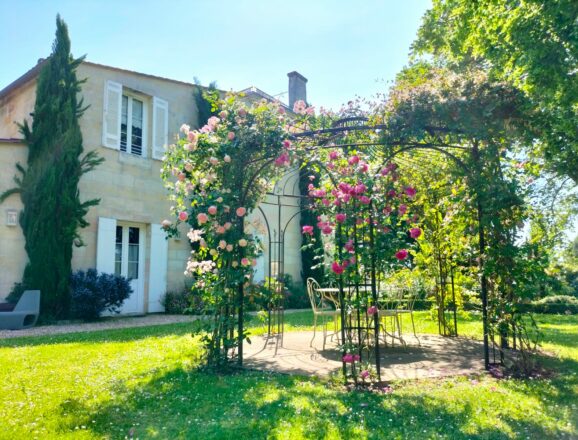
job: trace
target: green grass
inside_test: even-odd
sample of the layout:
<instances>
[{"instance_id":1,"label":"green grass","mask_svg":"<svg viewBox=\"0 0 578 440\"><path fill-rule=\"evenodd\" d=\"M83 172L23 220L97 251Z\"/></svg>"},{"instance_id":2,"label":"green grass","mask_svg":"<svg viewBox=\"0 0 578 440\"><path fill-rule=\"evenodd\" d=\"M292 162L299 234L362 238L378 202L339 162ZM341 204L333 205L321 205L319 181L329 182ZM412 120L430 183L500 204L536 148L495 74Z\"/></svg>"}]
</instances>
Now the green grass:
<instances>
[{"instance_id":1,"label":"green grass","mask_svg":"<svg viewBox=\"0 0 578 440\"><path fill-rule=\"evenodd\" d=\"M487 376L394 383L392 394L348 392L335 383L309 378L250 372L226 376L212 375L196 371L200 344L190 335L191 323L45 337L23 338L0 341L0 439L131 438L187 439L334 438L399 438L494 439L508 438L533 439L577 438L578 412L576 405L578 386L578 316L540 315L539 319L544 335L544 349L555 355L544 359L546 365L559 373L548 379L520 380L497 380ZM481 324L475 315L460 314L460 334L480 338ZM286 314L287 329L306 329L311 327L311 312ZM416 324L419 332L435 332L438 328L425 312L418 312ZM263 330L254 322L256 334Z\"/></svg>"}]
</instances>

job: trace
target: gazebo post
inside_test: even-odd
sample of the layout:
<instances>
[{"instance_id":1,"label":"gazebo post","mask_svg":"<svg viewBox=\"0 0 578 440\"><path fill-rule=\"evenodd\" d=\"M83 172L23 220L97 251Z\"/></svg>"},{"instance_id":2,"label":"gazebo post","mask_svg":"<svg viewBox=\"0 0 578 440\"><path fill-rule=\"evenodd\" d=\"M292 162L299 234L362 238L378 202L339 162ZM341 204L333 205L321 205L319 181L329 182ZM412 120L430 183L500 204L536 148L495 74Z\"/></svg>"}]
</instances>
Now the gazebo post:
<instances>
[{"instance_id":1,"label":"gazebo post","mask_svg":"<svg viewBox=\"0 0 578 440\"><path fill-rule=\"evenodd\" d=\"M369 231L370 236L371 258L371 284L373 305L377 308L378 304L377 288L376 283L376 264L374 236L374 228L372 212L372 206L370 203L370 213L369 218L370 222ZM379 339L379 311L378 310L373 314L375 338L374 344L376 373L380 382L381 382L380 354Z\"/></svg>"},{"instance_id":2,"label":"gazebo post","mask_svg":"<svg viewBox=\"0 0 578 440\"><path fill-rule=\"evenodd\" d=\"M483 222L483 207L481 198L479 188L476 188L477 209L479 240L479 262L478 264L481 275L481 286L483 329L484 357L484 366L487 371L489 368L489 360L488 315L487 310L488 306L487 287L487 279L484 271L485 261L485 232ZM474 142L472 149L472 155L475 165L475 171L477 174L478 182L480 177L480 162L479 151L477 142Z\"/></svg>"},{"instance_id":3,"label":"gazebo post","mask_svg":"<svg viewBox=\"0 0 578 440\"><path fill-rule=\"evenodd\" d=\"M346 324L345 307L344 289L343 282L343 275L340 273L338 282L339 286L339 299L340 309L341 331L342 358L342 369L344 380L347 383L347 370L345 361L343 360L346 353L345 344L346 333L345 328ZM341 262L342 250L342 226L339 222L337 229L337 239L338 255Z\"/></svg>"}]
</instances>

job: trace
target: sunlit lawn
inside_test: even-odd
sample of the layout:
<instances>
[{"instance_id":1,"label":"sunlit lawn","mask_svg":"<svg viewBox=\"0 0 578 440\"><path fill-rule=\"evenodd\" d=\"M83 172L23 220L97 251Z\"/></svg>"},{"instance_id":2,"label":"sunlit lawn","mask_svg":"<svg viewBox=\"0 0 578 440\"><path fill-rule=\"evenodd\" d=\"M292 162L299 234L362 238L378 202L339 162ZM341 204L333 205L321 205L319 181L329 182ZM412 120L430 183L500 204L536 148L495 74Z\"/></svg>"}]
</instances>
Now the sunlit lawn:
<instances>
[{"instance_id":1,"label":"sunlit lawn","mask_svg":"<svg viewBox=\"0 0 578 440\"><path fill-rule=\"evenodd\" d=\"M300 438L412 438L482 439L489 438L576 438L578 419L578 317L541 315L545 340L544 348L557 356L545 361L559 373L550 379L518 380L497 380L486 376L400 383L394 383L392 394L348 392L336 383L307 378L252 372L223 376L196 372L200 344L190 336L190 323L49 337L23 338L0 341L0 439L103 438L221 439ZM306 329L311 325L311 312L286 314L287 330ZM482 326L476 316L460 316L460 334L478 337ZM428 319L429 312L418 312L417 332L436 332L438 325Z\"/></svg>"}]
</instances>

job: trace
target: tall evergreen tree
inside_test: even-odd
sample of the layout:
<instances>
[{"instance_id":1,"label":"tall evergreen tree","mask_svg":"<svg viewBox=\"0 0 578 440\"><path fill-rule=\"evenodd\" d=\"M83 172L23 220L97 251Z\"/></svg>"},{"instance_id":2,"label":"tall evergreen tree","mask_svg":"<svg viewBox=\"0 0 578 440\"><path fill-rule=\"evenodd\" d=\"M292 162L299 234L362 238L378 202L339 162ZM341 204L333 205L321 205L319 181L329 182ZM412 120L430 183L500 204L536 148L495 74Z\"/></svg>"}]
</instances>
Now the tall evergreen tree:
<instances>
[{"instance_id":1,"label":"tall evergreen tree","mask_svg":"<svg viewBox=\"0 0 578 440\"><path fill-rule=\"evenodd\" d=\"M24 272L22 284L24 288L41 289L41 316L46 320L66 317L70 303L69 283L73 245L82 245L78 230L89 225L84 218L90 207L100 203L98 199L81 202L78 187L81 176L90 171L104 160L93 150L82 157L83 145L79 119L85 110L82 100L77 98L83 82L77 79L76 70L84 58L74 59L70 52L70 41L66 24L58 15L56 21L56 36L51 55L41 70L38 80L32 126L26 121L19 126L29 151L26 169L17 163L17 168L20 174L15 177L17 187L2 194L0 201L12 194L19 193L24 206L19 220L25 237L25 247L29 260Z\"/></svg>"}]
</instances>

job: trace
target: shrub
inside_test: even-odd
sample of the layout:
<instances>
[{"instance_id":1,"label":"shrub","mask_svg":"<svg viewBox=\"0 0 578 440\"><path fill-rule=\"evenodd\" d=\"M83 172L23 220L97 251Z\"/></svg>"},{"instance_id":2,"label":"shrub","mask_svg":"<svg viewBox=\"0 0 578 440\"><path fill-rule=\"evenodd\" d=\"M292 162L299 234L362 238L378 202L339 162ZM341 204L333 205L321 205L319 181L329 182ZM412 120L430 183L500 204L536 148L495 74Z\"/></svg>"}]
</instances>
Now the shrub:
<instances>
[{"instance_id":1,"label":"shrub","mask_svg":"<svg viewBox=\"0 0 578 440\"><path fill-rule=\"evenodd\" d=\"M533 301L530 306L531 311L537 313L560 314L574 314L578 313L578 298L568 295L555 295L551 296L548 296L536 301Z\"/></svg>"},{"instance_id":2,"label":"shrub","mask_svg":"<svg viewBox=\"0 0 578 440\"><path fill-rule=\"evenodd\" d=\"M71 276L71 308L70 313L73 318L88 320L98 319L103 312L118 313L125 300L131 295L132 291L129 280L124 277L112 274L98 273L95 269L90 269L86 271L78 271Z\"/></svg>"},{"instance_id":3,"label":"shrub","mask_svg":"<svg viewBox=\"0 0 578 440\"><path fill-rule=\"evenodd\" d=\"M201 296L201 292L186 284L183 289L178 291L170 291L165 294L162 300L163 305L167 314L204 314L204 305Z\"/></svg>"},{"instance_id":4,"label":"shrub","mask_svg":"<svg viewBox=\"0 0 578 440\"><path fill-rule=\"evenodd\" d=\"M292 278L289 274L285 274L285 303L284 305L285 309L300 309L311 308L311 304L307 293L306 288L303 282L299 283L295 283Z\"/></svg>"}]
</instances>

